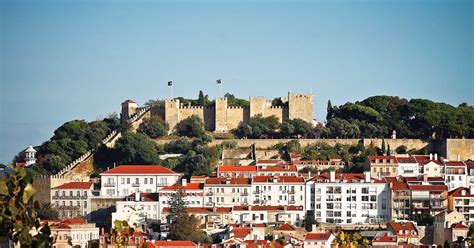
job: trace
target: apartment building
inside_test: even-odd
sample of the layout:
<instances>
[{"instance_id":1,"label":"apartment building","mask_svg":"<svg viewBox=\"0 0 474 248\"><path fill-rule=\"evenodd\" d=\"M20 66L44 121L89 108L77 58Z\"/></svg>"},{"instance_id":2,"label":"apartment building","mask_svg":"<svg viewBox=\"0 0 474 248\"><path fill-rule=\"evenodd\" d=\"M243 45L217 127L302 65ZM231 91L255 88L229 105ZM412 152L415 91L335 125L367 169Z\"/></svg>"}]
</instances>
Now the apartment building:
<instances>
[{"instance_id":1,"label":"apartment building","mask_svg":"<svg viewBox=\"0 0 474 248\"><path fill-rule=\"evenodd\" d=\"M253 176L257 175L257 166L250 165L246 166L238 166L222 165L217 167L217 177L241 178L250 178Z\"/></svg>"},{"instance_id":2,"label":"apartment building","mask_svg":"<svg viewBox=\"0 0 474 248\"><path fill-rule=\"evenodd\" d=\"M296 166L294 165L289 165L285 164L283 165L258 165L257 168L257 175L262 176L296 176L298 175L298 171Z\"/></svg>"},{"instance_id":3,"label":"apartment building","mask_svg":"<svg viewBox=\"0 0 474 248\"><path fill-rule=\"evenodd\" d=\"M443 211L434 216L434 223L433 221L434 229L434 233L433 237L434 237L433 243L437 245L443 246L446 240L452 242L456 242L459 236L463 237L463 238L467 237L468 227L464 215L454 210L455 211ZM463 247L468 247L466 246L460 246Z\"/></svg>"},{"instance_id":4,"label":"apartment building","mask_svg":"<svg viewBox=\"0 0 474 248\"><path fill-rule=\"evenodd\" d=\"M123 198L137 191L149 193L157 193L161 188L175 184L181 176L181 174L175 172L165 167L158 165L122 165L106 171L100 174L101 178L101 197L119 198Z\"/></svg>"},{"instance_id":5,"label":"apartment building","mask_svg":"<svg viewBox=\"0 0 474 248\"><path fill-rule=\"evenodd\" d=\"M303 222L305 215L305 211L303 205L297 206L279 206L275 205L273 206L234 206L232 212L233 216L233 220L238 224L246 224L250 223L257 224L277 224L289 223L292 225L301 226Z\"/></svg>"},{"instance_id":6,"label":"apartment building","mask_svg":"<svg viewBox=\"0 0 474 248\"><path fill-rule=\"evenodd\" d=\"M368 156L367 160L366 161L366 170L370 170L371 174L375 177L379 178L380 180L382 177L391 176L397 176L398 174L398 164L395 157L393 156Z\"/></svg>"},{"instance_id":7,"label":"apartment building","mask_svg":"<svg viewBox=\"0 0 474 248\"><path fill-rule=\"evenodd\" d=\"M112 215L112 226L115 220L125 220L130 225L140 227L145 226L147 221L155 221L159 220L161 212L160 211L160 207L158 193L145 193L142 192L138 193L134 193L124 198L124 200L116 202L116 211Z\"/></svg>"},{"instance_id":8,"label":"apartment building","mask_svg":"<svg viewBox=\"0 0 474 248\"><path fill-rule=\"evenodd\" d=\"M451 190L461 187L467 187L467 166L464 162L460 161L444 161L444 166L445 166L444 170L446 186L447 185L450 191Z\"/></svg>"},{"instance_id":9,"label":"apartment building","mask_svg":"<svg viewBox=\"0 0 474 248\"><path fill-rule=\"evenodd\" d=\"M53 208L58 211L59 217L60 219L67 218L72 218L82 216L87 217L91 212L91 202L90 197L92 196L93 184L92 182L69 182L53 188L51 190L51 203L53 204Z\"/></svg>"},{"instance_id":10,"label":"apartment building","mask_svg":"<svg viewBox=\"0 0 474 248\"><path fill-rule=\"evenodd\" d=\"M420 169L420 173L428 176L429 177L443 177L443 172L444 166L440 160L438 160L438 155L436 154L430 154L429 156L425 155L415 155L413 156L418 163Z\"/></svg>"},{"instance_id":11,"label":"apartment building","mask_svg":"<svg viewBox=\"0 0 474 248\"><path fill-rule=\"evenodd\" d=\"M268 205L272 206L287 205L300 205L304 206L305 188L305 181L303 177L293 176L253 176L251 185L252 189L252 205Z\"/></svg>"},{"instance_id":12,"label":"apartment building","mask_svg":"<svg viewBox=\"0 0 474 248\"><path fill-rule=\"evenodd\" d=\"M474 224L474 185L469 188L461 187L448 192L448 210L451 211L455 210L460 213L464 215L466 221L470 224Z\"/></svg>"},{"instance_id":13,"label":"apartment building","mask_svg":"<svg viewBox=\"0 0 474 248\"><path fill-rule=\"evenodd\" d=\"M465 187L469 187L469 188L474 186L474 162L470 161L472 162L467 161L465 163L467 167L467 176L466 180L467 186Z\"/></svg>"},{"instance_id":14,"label":"apartment building","mask_svg":"<svg viewBox=\"0 0 474 248\"><path fill-rule=\"evenodd\" d=\"M89 223L83 218L74 218L70 219L66 219L55 221L47 220L50 227L52 237L55 241L52 247L55 248L68 248L74 246L85 247L89 247L89 241L99 239L99 228L93 223Z\"/></svg>"},{"instance_id":15,"label":"apartment building","mask_svg":"<svg viewBox=\"0 0 474 248\"><path fill-rule=\"evenodd\" d=\"M321 174L306 182L306 211L314 211L315 220L325 223L350 224L373 224L388 220L390 214L389 195L389 189L386 183L378 179L372 178L370 172L366 172L363 174L352 174L336 173L332 171L329 173Z\"/></svg>"},{"instance_id":16,"label":"apartment building","mask_svg":"<svg viewBox=\"0 0 474 248\"><path fill-rule=\"evenodd\" d=\"M201 224L206 225L206 228L213 229L221 228L226 225L235 223L234 219L233 221L232 208L230 207L189 207L185 210L190 214L196 216L200 220ZM165 207L162 211L161 219L161 223L170 223L169 215L170 213L170 207Z\"/></svg>"},{"instance_id":17,"label":"apartment building","mask_svg":"<svg viewBox=\"0 0 474 248\"><path fill-rule=\"evenodd\" d=\"M162 209L165 207L169 207L168 201L175 195L177 190L180 188L184 191L184 199L183 199L186 203L186 207L204 207L204 183L188 183L186 179L183 179L181 184L175 184L171 186L165 186L159 191L160 205Z\"/></svg>"},{"instance_id":18,"label":"apartment building","mask_svg":"<svg viewBox=\"0 0 474 248\"><path fill-rule=\"evenodd\" d=\"M251 204L251 178L226 178L218 177L216 178L207 178L205 181L203 191L204 189L204 207L232 207L238 205L246 205Z\"/></svg>"},{"instance_id":19,"label":"apartment building","mask_svg":"<svg viewBox=\"0 0 474 248\"><path fill-rule=\"evenodd\" d=\"M396 157L396 159L398 166L398 174L399 176L410 177L415 177L419 175L420 175L420 170L419 165L415 158L413 157Z\"/></svg>"},{"instance_id":20,"label":"apartment building","mask_svg":"<svg viewBox=\"0 0 474 248\"><path fill-rule=\"evenodd\" d=\"M417 227L414 222L407 221L393 222L393 221L387 223L387 230L391 233L397 237L398 242L402 242L408 244L420 244L419 232Z\"/></svg>"},{"instance_id":21,"label":"apartment building","mask_svg":"<svg viewBox=\"0 0 474 248\"><path fill-rule=\"evenodd\" d=\"M385 177L384 180L388 183L390 190L390 199L391 219L396 220L409 220L412 214L430 215L434 215L446 209L447 205L447 188L442 178L436 177L431 178L424 175L416 177Z\"/></svg>"}]
</instances>

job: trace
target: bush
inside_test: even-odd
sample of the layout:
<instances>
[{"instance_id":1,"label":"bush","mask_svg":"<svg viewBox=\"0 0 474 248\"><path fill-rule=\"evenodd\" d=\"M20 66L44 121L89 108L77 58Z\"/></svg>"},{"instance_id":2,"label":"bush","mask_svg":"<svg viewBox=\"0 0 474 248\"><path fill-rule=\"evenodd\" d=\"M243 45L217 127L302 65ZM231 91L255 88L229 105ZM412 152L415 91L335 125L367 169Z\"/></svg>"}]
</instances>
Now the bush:
<instances>
[{"instance_id":1,"label":"bush","mask_svg":"<svg viewBox=\"0 0 474 248\"><path fill-rule=\"evenodd\" d=\"M405 145L402 145L398 146L395 150L397 154L406 154L407 152L407 147Z\"/></svg>"},{"instance_id":2,"label":"bush","mask_svg":"<svg viewBox=\"0 0 474 248\"><path fill-rule=\"evenodd\" d=\"M140 125L138 129L138 132L148 135L151 138L156 138L167 135L169 129L169 125L158 116L154 116L152 117L144 120Z\"/></svg>"},{"instance_id":3,"label":"bush","mask_svg":"<svg viewBox=\"0 0 474 248\"><path fill-rule=\"evenodd\" d=\"M223 141L222 144L223 148L225 148L232 149L237 147L237 142L233 140L225 140L227 141Z\"/></svg>"},{"instance_id":4,"label":"bush","mask_svg":"<svg viewBox=\"0 0 474 248\"><path fill-rule=\"evenodd\" d=\"M200 117L196 115L192 115L178 123L176 127L176 133L181 136L194 137L201 137L205 133L203 121Z\"/></svg>"}]
</instances>

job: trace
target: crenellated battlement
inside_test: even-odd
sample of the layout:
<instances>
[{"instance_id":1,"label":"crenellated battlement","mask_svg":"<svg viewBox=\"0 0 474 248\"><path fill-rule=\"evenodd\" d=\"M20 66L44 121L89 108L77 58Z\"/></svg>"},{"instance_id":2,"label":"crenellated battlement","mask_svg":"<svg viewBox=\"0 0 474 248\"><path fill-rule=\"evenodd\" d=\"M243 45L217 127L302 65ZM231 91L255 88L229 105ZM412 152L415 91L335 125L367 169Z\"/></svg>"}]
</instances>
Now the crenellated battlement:
<instances>
[{"instance_id":1,"label":"crenellated battlement","mask_svg":"<svg viewBox=\"0 0 474 248\"><path fill-rule=\"evenodd\" d=\"M166 99L164 105L150 114L157 115L167 122L170 127L170 132L174 131L174 129L179 122L192 115L196 115L201 118L204 122L206 130L217 132L228 132L238 127L239 124L247 122L252 117L259 115L265 117L276 116L280 122L289 119L299 118L309 122L313 120L313 94L302 94L289 92L287 96L280 97L282 105L276 106L272 106L273 101L262 96L253 96L249 97L250 106L229 106L228 97L217 97L213 106L192 106L187 104L183 104L179 99ZM128 112L133 112L132 119L142 115L142 109L137 107Z\"/></svg>"}]
</instances>

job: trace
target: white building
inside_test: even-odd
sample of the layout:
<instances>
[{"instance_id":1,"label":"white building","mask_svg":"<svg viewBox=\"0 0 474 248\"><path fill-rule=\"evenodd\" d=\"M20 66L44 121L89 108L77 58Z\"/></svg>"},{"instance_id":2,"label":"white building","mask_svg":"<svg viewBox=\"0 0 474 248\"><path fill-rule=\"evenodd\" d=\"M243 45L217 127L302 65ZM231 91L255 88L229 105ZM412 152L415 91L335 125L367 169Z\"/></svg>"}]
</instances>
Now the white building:
<instances>
[{"instance_id":1,"label":"white building","mask_svg":"<svg viewBox=\"0 0 474 248\"><path fill-rule=\"evenodd\" d=\"M467 177L466 179L467 187L474 187L474 162L470 161L472 162L465 162L465 163L467 167Z\"/></svg>"},{"instance_id":2,"label":"white building","mask_svg":"<svg viewBox=\"0 0 474 248\"><path fill-rule=\"evenodd\" d=\"M50 228L52 237L56 242L51 246L54 248L68 248L74 246L89 247L89 240L99 240L99 228L93 223L87 223L85 219L81 218L75 218L73 219L66 219L58 221L48 221ZM68 243L70 242L72 246Z\"/></svg>"},{"instance_id":3,"label":"white building","mask_svg":"<svg viewBox=\"0 0 474 248\"><path fill-rule=\"evenodd\" d=\"M247 165L249 166L236 166L222 165L217 167L217 177L241 178L251 178L252 176L257 175L257 166Z\"/></svg>"},{"instance_id":4,"label":"white building","mask_svg":"<svg viewBox=\"0 0 474 248\"><path fill-rule=\"evenodd\" d=\"M134 193L127 197L126 196L124 201L116 201L116 211L112 215L112 228L114 225L114 221L119 220L123 221L124 219L130 226L139 227L144 227L148 221L158 221L160 218L160 205L158 199L158 193L139 193L141 194Z\"/></svg>"},{"instance_id":5,"label":"white building","mask_svg":"<svg viewBox=\"0 0 474 248\"><path fill-rule=\"evenodd\" d=\"M466 221L470 224L474 224L474 186L471 186L471 188L467 188L461 187L453 190L448 193L448 210L450 211L455 210L460 213L464 215Z\"/></svg>"},{"instance_id":6,"label":"white building","mask_svg":"<svg viewBox=\"0 0 474 248\"><path fill-rule=\"evenodd\" d=\"M204 207L204 193L203 189L204 185L203 183L187 183L186 179L183 179L181 184L175 184L171 186L167 186L162 188L159 192L160 206L162 210L165 207L169 207L168 202L172 196L176 194L176 192L180 187L184 192L184 199L183 199L186 203L188 207Z\"/></svg>"},{"instance_id":7,"label":"white building","mask_svg":"<svg viewBox=\"0 0 474 248\"><path fill-rule=\"evenodd\" d=\"M284 164L282 165L261 165L257 166L257 174L260 176L296 176L298 175L298 171L296 166L294 165L290 165Z\"/></svg>"},{"instance_id":8,"label":"white building","mask_svg":"<svg viewBox=\"0 0 474 248\"><path fill-rule=\"evenodd\" d=\"M414 157L397 157L396 159L398 166L398 174L399 176L410 177L417 177L420 173L419 165L418 163Z\"/></svg>"},{"instance_id":9,"label":"white building","mask_svg":"<svg viewBox=\"0 0 474 248\"><path fill-rule=\"evenodd\" d=\"M232 207L238 205L246 205L251 204L251 180L248 178L221 178L206 178L204 186L204 205L207 207Z\"/></svg>"},{"instance_id":10,"label":"white building","mask_svg":"<svg viewBox=\"0 0 474 248\"><path fill-rule=\"evenodd\" d=\"M326 223L349 224L373 224L388 220L390 212L389 207L389 189L387 183L377 179L371 178L369 171L362 174L344 174L336 173L332 172L319 175L306 182L306 211L314 211L315 220Z\"/></svg>"},{"instance_id":11,"label":"white building","mask_svg":"<svg viewBox=\"0 0 474 248\"><path fill-rule=\"evenodd\" d=\"M58 211L59 217L60 219L65 218L72 218L81 216L86 217L90 214L91 210L91 199L93 187L93 182L69 182L53 188L51 190L51 203L53 204L53 208Z\"/></svg>"},{"instance_id":12,"label":"white building","mask_svg":"<svg viewBox=\"0 0 474 248\"><path fill-rule=\"evenodd\" d=\"M438 155L436 154L430 154L429 156L421 155L415 155L413 156L418 163L420 167L420 173L421 173L428 176L429 177L443 177L443 170L444 166L440 160L438 160Z\"/></svg>"},{"instance_id":13,"label":"white building","mask_svg":"<svg viewBox=\"0 0 474 248\"><path fill-rule=\"evenodd\" d=\"M256 224L260 224L264 223L269 224L279 224L288 223L299 226L302 225L305 215L304 206L234 206L232 212L233 216L233 220L238 224L245 224L249 223Z\"/></svg>"},{"instance_id":14,"label":"white building","mask_svg":"<svg viewBox=\"0 0 474 248\"><path fill-rule=\"evenodd\" d=\"M304 206L305 200L304 201L305 193L305 181L303 177L291 176L254 176L252 179L252 205L267 205L271 206L290 205Z\"/></svg>"},{"instance_id":15,"label":"white building","mask_svg":"<svg viewBox=\"0 0 474 248\"><path fill-rule=\"evenodd\" d=\"M25 166L27 167L36 163L36 159L35 156L37 151L30 145L25 151Z\"/></svg>"},{"instance_id":16,"label":"white building","mask_svg":"<svg viewBox=\"0 0 474 248\"><path fill-rule=\"evenodd\" d=\"M163 187L172 185L176 183L181 175L165 167L158 165L122 165L106 171L100 174L101 178L101 197L116 197L123 198L137 191L149 193L156 193Z\"/></svg>"},{"instance_id":17,"label":"white building","mask_svg":"<svg viewBox=\"0 0 474 248\"><path fill-rule=\"evenodd\" d=\"M444 170L445 178L446 186L447 184L449 190L452 190L461 187L467 187L467 167L465 163L461 161L444 161L445 168Z\"/></svg>"},{"instance_id":18,"label":"white building","mask_svg":"<svg viewBox=\"0 0 474 248\"><path fill-rule=\"evenodd\" d=\"M334 235L328 232L324 233L308 233L305 238L304 243L304 247L307 248L330 248L332 243L334 243L335 239Z\"/></svg>"}]
</instances>

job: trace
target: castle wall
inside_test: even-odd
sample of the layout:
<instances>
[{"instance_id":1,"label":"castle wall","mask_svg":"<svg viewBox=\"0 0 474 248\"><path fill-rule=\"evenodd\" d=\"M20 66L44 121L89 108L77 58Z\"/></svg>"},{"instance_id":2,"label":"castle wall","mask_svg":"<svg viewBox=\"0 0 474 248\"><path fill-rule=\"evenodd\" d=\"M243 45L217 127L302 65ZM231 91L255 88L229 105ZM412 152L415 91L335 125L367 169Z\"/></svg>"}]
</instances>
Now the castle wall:
<instances>
[{"instance_id":1,"label":"castle wall","mask_svg":"<svg viewBox=\"0 0 474 248\"><path fill-rule=\"evenodd\" d=\"M250 117L253 117L257 115L261 115L263 116L265 115L265 111L266 109L271 107L271 101L266 100L264 97L250 97L250 114L249 112Z\"/></svg>"},{"instance_id":2,"label":"castle wall","mask_svg":"<svg viewBox=\"0 0 474 248\"><path fill-rule=\"evenodd\" d=\"M294 119L299 118L311 123L313 120L313 95L295 94L289 93L288 96L288 118L290 119Z\"/></svg>"},{"instance_id":3,"label":"castle wall","mask_svg":"<svg viewBox=\"0 0 474 248\"><path fill-rule=\"evenodd\" d=\"M228 107L226 112L227 118L227 125L226 125L228 130L236 129L242 121L243 123L248 122L250 115L250 109L247 107Z\"/></svg>"},{"instance_id":4,"label":"castle wall","mask_svg":"<svg viewBox=\"0 0 474 248\"><path fill-rule=\"evenodd\" d=\"M209 131L214 131L215 129L215 121L216 117L215 112L215 107L207 107L205 108L204 109L204 125L206 130Z\"/></svg>"},{"instance_id":5,"label":"castle wall","mask_svg":"<svg viewBox=\"0 0 474 248\"><path fill-rule=\"evenodd\" d=\"M230 129L227 128L228 121L227 120L227 98L218 97L215 101L215 132L226 132Z\"/></svg>"},{"instance_id":6,"label":"castle wall","mask_svg":"<svg viewBox=\"0 0 474 248\"><path fill-rule=\"evenodd\" d=\"M276 116L278 119L280 123L287 119L284 114L288 109L283 107L277 106L273 106L271 107L265 108L264 111L263 117L265 117Z\"/></svg>"},{"instance_id":7,"label":"castle wall","mask_svg":"<svg viewBox=\"0 0 474 248\"><path fill-rule=\"evenodd\" d=\"M445 143L444 147L446 149L442 151L442 154L449 160L453 161L457 161L459 156L460 161L461 160L467 160L469 159L474 160L474 139L447 139L446 138Z\"/></svg>"},{"instance_id":8,"label":"castle wall","mask_svg":"<svg viewBox=\"0 0 474 248\"><path fill-rule=\"evenodd\" d=\"M179 122L193 115L195 115L204 120L204 107L200 106L182 106L179 110Z\"/></svg>"},{"instance_id":9,"label":"castle wall","mask_svg":"<svg viewBox=\"0 0 474 248\"><path fill-rule=\"evenodd\" d=\"M428 141L423 140L419 139L384 139L386 146L390 145L390 149L394 151L396 148L403 145L407 147L408 150L412 149L416 149L419 150L425 148L429 152L434 152L435 150L433 145ZM374 146L380 148L382 145L382 139L364 139L364 146L368 147L372 141L374 145Z\"/></svg>"},{"instance_id":10,"label":"castle wall","mask_svg":"<svg viewBox=\"0 0 474 248\"><path fill-rule=\"evenodd\" d=\"M180 110L179 112L180 104L180 100L178 99L171 99L169 100L165 100L165 107L164 111L165 113L164 117L165 116L164 120L169 124L169 133L172 133L175 129L176 126L180 119Z\"/></svg>"}]
</instances>

